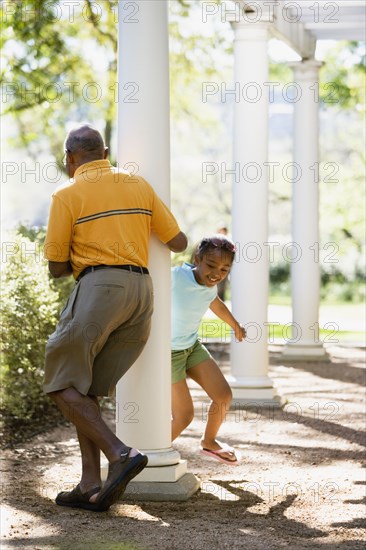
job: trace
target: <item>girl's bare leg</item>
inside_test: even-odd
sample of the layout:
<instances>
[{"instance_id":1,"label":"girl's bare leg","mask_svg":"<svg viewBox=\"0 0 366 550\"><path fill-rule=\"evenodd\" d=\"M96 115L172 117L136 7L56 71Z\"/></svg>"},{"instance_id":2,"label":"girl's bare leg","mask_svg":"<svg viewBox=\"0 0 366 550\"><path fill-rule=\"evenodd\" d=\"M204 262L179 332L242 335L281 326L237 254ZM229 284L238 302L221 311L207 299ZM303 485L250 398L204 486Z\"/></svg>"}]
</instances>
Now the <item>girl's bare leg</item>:
<instances>
[{"instance_id":1,"label":"girl's bare leg","mask_svg":"<svg viewBox=\"0 0 366 550\"><path fill-rule=\"evenodd\" d=\"M192 399L185 379L172 384L172 441L174 441L186 427L193 421L194 411Z\"/></svg>"},{"instance_id":2,"label":"girl's bare leg","mask_svg":"<svg viewBox=\"0 0 366 550\"><path fill-rule=\"evenodd\" d=\"M212 401L208 413L208 417L205 432L201 441L202 447L211 450L219 450L222 448L216 440L216 436L229 408L232 398L232 394L231 389L216 362L211 357L205 361L194 367L190 368L187 372L189 376L203 388ZM235 462L235 456L233 452L221 453L222 457Z\"/></svg>"}]
</instances>

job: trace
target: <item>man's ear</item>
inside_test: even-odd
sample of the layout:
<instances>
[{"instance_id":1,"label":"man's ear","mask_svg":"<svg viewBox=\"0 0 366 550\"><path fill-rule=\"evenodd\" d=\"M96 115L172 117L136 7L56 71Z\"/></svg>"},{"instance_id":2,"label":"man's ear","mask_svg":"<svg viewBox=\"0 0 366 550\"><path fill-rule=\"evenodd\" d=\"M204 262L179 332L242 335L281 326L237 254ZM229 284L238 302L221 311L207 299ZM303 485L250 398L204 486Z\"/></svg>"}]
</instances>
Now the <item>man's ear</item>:
<instances>
[{"instance_id":1,"label":"man's ear","mask_svg":"<svg viewBox=\"0 0 366 550\"><path fill-rule=\"evenodd\" d=\"M200 258L198 254L197 253L194 257L194 261L193 262L195 266L198 266L200 263Z\"/></svg>"},{"instance_id":2,"label":"man's ear","mask_svg":"<svg viewBox=\"0 0 366 550\"><path fill-rule=\"evenodd\" d=\"M108 158L109 150L108 146L107 148L106 146L104 152L104 157L102 158L106 159Z\"/></svg>"}]
</instances>

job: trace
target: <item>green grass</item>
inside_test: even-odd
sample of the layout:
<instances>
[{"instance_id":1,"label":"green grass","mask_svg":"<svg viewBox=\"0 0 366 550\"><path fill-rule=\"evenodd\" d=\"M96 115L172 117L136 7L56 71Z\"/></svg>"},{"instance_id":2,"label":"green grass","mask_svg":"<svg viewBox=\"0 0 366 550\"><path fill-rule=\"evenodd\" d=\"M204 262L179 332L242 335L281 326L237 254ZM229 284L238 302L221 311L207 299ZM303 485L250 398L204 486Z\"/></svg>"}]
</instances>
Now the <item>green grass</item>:
<instances>
[{"instance_id":1,"label":"green grass","mask_svg":"<svg viewBox=\"0 0 366 550\"><path fill-rule=\"evenodd\" d=\"M217 318L204 318L200 326L199 333L200 338L204 340L215 339L219 339L223 342L230 342L231 338L232 330L225 322ZM341 331L320 329L319 334L319 338L321 342L331 344L346 342L365 342L366 332L358 331ZM268 339L270 343L275 339L282 339L288 342L291 338L291 328L287 325L272 324L262 328L263 331L267 329ZM260 337L259 328L253 327L249 336L251 341L255 341L257 337Z\"/></svg>"},{"instance_id":2,"label":"green grass","mask_svg":"<svg viewBox=\"0 0 366 550\"><path fill-rule=\"evenodd\" d=\"M291 296L285 295L271 295L269 298L269 304L278 305L285 305L290 306L291 304Z\"/></svg>"},{"instance_id":3,"label":"green grass","mask_svg":"<svg viewBox=\"0 0 366 550\"><path fill-rule=\"evenodd\" d=\"M320 307L340 307L343 309L357 309L362 308L364 312L364 303L348 301L333 299L327 298L329 299L320 299ZM273 294L269 296L268 304L276 305L291 306L292 299L290 295Z\"/></svg>"},{"instance_id":4,"label":"green grass","mask_svg":"<svg viewBox=\"0 0 366 550\"><path fill-rule=\"evenodd\" d=\"M318 336L321 342L329 344L347 342L365 342L366 334L363 330L365 315L365 307L363 303L340 302L322 302L320 305L320 316L323 320L323 324L327 329L321 328ZM230 342L232 330L221 319L208 317L203 319L199 333L200 337L204 339L219 339L224 342ZM290 340L292 336L291 333L290 323L285 325L281 324L273 324L261 327L262 331L266 330L268 335L269 342L278 339L286 341ZM275 306L291 307L291 297L282 295L278 295L269 297L269 304ZM256 327L250 328L250 336L252 342L256 339ZM346 330L333 330L333 328L341 327Z\"/></svg>"}]
</instances>

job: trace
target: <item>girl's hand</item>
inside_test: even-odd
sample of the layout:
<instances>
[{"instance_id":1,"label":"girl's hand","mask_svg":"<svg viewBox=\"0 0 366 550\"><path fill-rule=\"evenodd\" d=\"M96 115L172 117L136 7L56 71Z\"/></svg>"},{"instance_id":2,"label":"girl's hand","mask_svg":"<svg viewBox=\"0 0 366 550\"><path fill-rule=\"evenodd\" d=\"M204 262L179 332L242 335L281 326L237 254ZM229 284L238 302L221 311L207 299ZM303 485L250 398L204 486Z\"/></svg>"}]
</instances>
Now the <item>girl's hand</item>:
<instances>
[{"instance_id":1,"label":"girl's hand","mask_svg":"<svg viewBox=\"0 0 366 550\"><path fill-rule=\"evenodd\" d=\"M237 323L236 325L235 323L235 327L234 332L235 330L235 336L236 340L241 342L246 336L246 331L244 327L241 324Z\"/></svg>"}]
</instances>

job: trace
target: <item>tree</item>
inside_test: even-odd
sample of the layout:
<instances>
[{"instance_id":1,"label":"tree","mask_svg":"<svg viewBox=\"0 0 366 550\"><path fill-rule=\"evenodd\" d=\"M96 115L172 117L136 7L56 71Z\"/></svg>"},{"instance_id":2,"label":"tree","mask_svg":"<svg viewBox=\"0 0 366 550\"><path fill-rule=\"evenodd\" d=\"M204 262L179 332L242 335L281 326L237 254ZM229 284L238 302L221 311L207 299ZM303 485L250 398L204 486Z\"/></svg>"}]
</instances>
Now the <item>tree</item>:
<instances>
[{"instance_id":1,"label":"tree","mask_svg":"<svg viewBox=\"0 0 366 550\"><path fill-rule=\"evenodd\" d=\"M62 142L68 121L94 120L105 135L114 157L113 139L116 117L116 92L117 0L106 2L82 1L72 13L61 9L63 3L58 0L27 0L27 2L5 2L1 5L3 30L3 56L8 62L1 75L6 101L5 111L19 127L18 136L13 142L14 148L22 144L35 161L42 151L49 151L58 161L62 155ZM206 160L219 165L223 160L231 167L232 106L221 102L219 93L210 101L202 101L202 83L212 82L218 85L232 82L232 59L233 37L229 24L213 18L202 28L201 1L174 0L170 4L170 49L172 136L172 191L173 207L181 222L195 238L206 230L214 230L218 221L230 224L230 178L211 177L210 181L202 182L202 165ZM323 219L331 220L323 229L326 240L346 240L347 246L354 246L360 251L363 247L361 200L352 204L350 190L356 185L361 198L364 157L359 138L362 131L360 124L364 103L365 74L364 53L359 44L342 42L330 50L321 71L320 94L321 111L334 112L333 122L337 127L337 138L322 129L322 162L341 167L346 177L322 190ZM287 219L289 215L290 186L287 181L276 181L270 190L270 201L284 213L276 219ZM294 78L287 64L270 64L270 77L285 84ZM275 160L291 159L289 138ZM358 130L351 139L344 132L353 125ZM38 217L45 220L46 205ZM190 196L190 209L186 208L186 196ZM346 197L349 202L346 208L342 208ZM327 193L337 188L337 193Z\"/></svg>"},{"instance_id":2,"label":"tree","mask_svg":"<svg viewBox=\"0 0 366 550\"><path fill-rule=\"evenodd\" d=\"M60 0L27 0L27 2L4 2L0 5L2 61L3 68L0 78L3 94L3 115L11 114L19 129L18 134L19 144L26 149L32 158L36 159L47 144L55 159L60 162L65 125L68 121L97 120L105 137L106 143L114 156L112 135L115 128L117 99L117 37L118 1L92 2L88 0L65 6ZM184 39L178 20L186 19L194 6L199 7L199 2L189 2L178 0L171 3L171 37L174 44L171 55L172 111L173 116L180 116L182 112L199 114L200 110L190 108L189 97L183 92L190 74L192 82L196 76L213 74L211 50L221 42L217 37L206 38L196 34Z\"/></svg>"},{"instance_id":3,"label":"tree","mask_svg":"<svg viewBox=\"0 0 366 550\"><path fill-rule=\"evenodd\" d=\"M360 43L340 41L333 47L329 50L323 67L321 70L321 76L320 97L326 106L340 108L346 110L354 110L361 113L365 111L365 80L366 70L364 49Z\"/></svg>"},{"instance_id":4,"label":"tree","mask_svg":"<svg viewBox=\"0 0 366 550\"><path fill-rule=\"evenodd\" d=\"M27 2L3 2L1 6L2 46L3 68L0 79L3 92L4 115L11 113L19 128L18 136L21 144L33 158L37 157L46 143L55 159L60 160L66 120L103 119L107 145L111 146L111 137L116 105L113 88L115 82L117 39L114 22L116 15L117 0L103 3L103 10L95 12L96 3L85 0L82 5L66 6L58 0L27 0ZM99 51L104 70L98 70L85 55L85 44L89 45L90 51Z\"/></svg>"}]
</instances>

